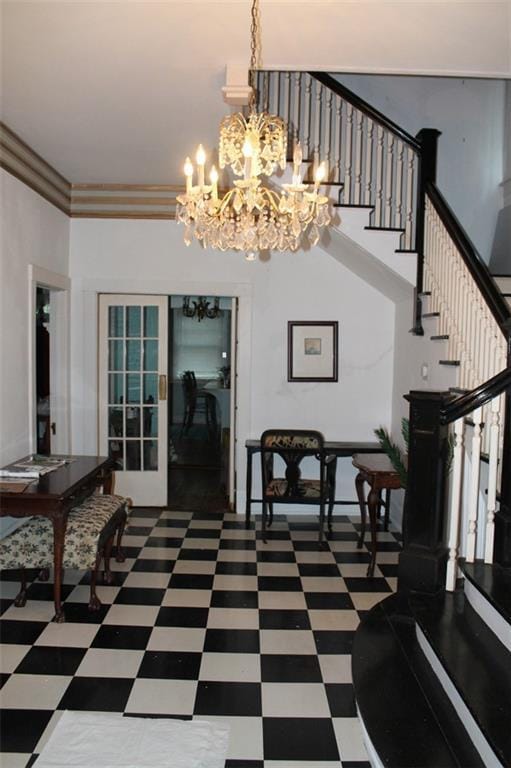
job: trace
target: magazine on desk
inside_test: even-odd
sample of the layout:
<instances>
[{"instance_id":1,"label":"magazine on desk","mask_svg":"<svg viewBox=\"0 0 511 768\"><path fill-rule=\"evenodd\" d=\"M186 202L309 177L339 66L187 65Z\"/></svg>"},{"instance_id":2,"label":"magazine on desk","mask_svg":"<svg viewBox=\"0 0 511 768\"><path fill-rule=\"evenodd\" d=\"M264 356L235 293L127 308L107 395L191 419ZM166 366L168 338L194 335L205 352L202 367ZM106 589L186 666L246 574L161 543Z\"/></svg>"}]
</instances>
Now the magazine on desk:
<instances>
[{"instance_id":1,"label":"magazine on desk","mask_svg":"<svg viewBox=\"0 0 511 768\"><path fill-rule=\"evenodd\" d=\"M37 454L24 461L16 462L8 468L0 469L0 478L36 479L65 465L75 460L67 457L55 457L40 455Z\"/></svg>"}]
</instances>

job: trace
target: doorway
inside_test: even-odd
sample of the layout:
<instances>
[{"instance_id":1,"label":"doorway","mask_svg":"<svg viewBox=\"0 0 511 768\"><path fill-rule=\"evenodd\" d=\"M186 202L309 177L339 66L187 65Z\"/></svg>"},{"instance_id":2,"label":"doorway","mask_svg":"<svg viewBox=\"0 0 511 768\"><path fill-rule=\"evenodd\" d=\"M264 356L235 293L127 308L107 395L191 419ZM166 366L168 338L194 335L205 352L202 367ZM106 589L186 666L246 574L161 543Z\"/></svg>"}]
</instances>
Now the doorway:
<instances>
[{"instance_id":1,"label":"doorway","mask_svg":"<svg viewBox=\"0 0 511 768\"><path fill-rule=\"evenodd\" d=\"M49 288L36 286L36 315L35 319L36 331L35 335L36 353L36 434L35 440L37 453L47 455L51 454L51 422L50 399L50 315L51 307L50 303L51 295Z\"/></svg>"},{"instance_id":2,"label":"doorway","mask_svg":"<svg viewBox=\"0 0 511 768\"><path fill-rule=\"evenodd\" d=\"M170 384L169 423L168 504L175 509L203 509L223 511L233 504L234 484L233 478L234 466L233 438L234 428L234 385L235 326L234 322L236 302L229 297L187 296L171 296L169 304L169 380Z\"/></svg>"}]
</instances>

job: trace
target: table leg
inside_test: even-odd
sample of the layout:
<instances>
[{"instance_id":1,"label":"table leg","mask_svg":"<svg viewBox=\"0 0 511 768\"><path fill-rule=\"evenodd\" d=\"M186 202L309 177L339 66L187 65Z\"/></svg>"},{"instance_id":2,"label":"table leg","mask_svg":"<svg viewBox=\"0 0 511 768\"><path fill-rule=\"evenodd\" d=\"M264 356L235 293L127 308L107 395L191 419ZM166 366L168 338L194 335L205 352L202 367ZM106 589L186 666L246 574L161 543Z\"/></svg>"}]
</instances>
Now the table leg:
<instances>
[{"instance_id":1,"label":"table leg","mask_svg":"<svg viewBox=\"0 0 511 768\"><path fill-rule=\"evenodd\" d=\"M390 511L390 499L391 489L386 489L385 498L385 506L384 527L384 531L388 531L389 527Z\"/></svg>"},{"instance_id":2,"label":"table leg","mask_svg":"<svg viewBox=\"0 0 511 768\"><path fill-rule=\"evenodd\" d=\"M380 497L379 492L371 488L367 501L367 505L370 519L371 537L371 559L367 573L368 578L373 578L376 561L377 547L377 514L379 506Z\"/></svg>"},{"instance_id":3,"label":"table leg","mask_svg":"<svg viewBox=\"0 0 511 768\"><path fill-rule=\"evenodd\" d=\"M66 516L62 515L57 515L52 518L54 537L54 593L55 615L54 619L57 623L61 623L65 621L65 617L61 602L62 567L66 526L67 522Z\"/></svg>"},{"instance_id":4,"label":"table leg","mask_svg":"<svg viewBox=\"0 0 511 768\"><path fill-rule=\"evenodd\" d=\"M362 473L359 473L355 480L356 490L360 508L361 516L361 530L357 546L358 548L362 548L364 541L366 522L366 506L364 492L364 477Z\"/></svg>"},{"instance_id":5,"label":"table leg","mask_svg":"<svg viewBox=\"0 0 511 768\"><path fill-rule=\"evenodd\" d=\"M248 450L247 453L246 483L246 529L250 528L251 510L252 477L252 461L253 455L252 451Z\"/></svg>"}]
</instances>

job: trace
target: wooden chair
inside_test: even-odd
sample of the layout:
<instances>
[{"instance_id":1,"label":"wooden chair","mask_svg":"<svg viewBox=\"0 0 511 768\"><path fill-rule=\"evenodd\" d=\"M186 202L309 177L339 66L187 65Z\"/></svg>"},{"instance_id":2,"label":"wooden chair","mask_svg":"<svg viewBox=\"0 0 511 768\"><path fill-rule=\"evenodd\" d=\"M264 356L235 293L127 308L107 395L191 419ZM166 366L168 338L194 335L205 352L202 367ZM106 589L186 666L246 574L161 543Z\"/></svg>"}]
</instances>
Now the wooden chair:
<instances>
[{"instance_id":1,"label":"wooden chair","mask_svg":"<svg viewBox=\"0 0 511 768\"><path fill-rule=\"evenodd\" d=\"M217 432L216 397L211 393L203 389L199 389L194 371L185 371L181 376L184 398L184 407L183 420L181 430L181 435L189 430L193 425L195 414L204 414L206 421L209 439L213 440Z\"/></svg>"},{"instance_id":2,"label":"wooden chair","mask_svg":"<svg viewBox=\"0 0 511 768\"><path fill-rule=\"evenodd\" d=\"M319 432L311 430L296 430L268 429L261 435L262 495L262 524L263 540L266 541L266 529L269 509L268 528L273 522L273 504L319 505L319 542L322 542L326 504L328 504L328 526L330 530L335 494L335 456L325 456L323 435ZM311 457L317 460L317 473L315 478L302 478L300 464L305 457ZM276 477L274 473L274 462L275 454L281 458L285 466L284 477ZM329 464L333 470L329 472Z\"/></svg>"},{"instance_id":3,"label":"wooden chair","mask_svg":"<svg viewBox=\"0 0 511 768\"><path fill-rule=\"evenodd\" d=\"M121 563L125 559L120 547L131 500L123 497L111 494L93 494L85 499L80 505L70 510L66 528L63 562L63 568L83 570L91 570L89 610L97 610L102 605L95 591L100 564L104 559L104 581L108 584L112 582L112 574L110 570L110 559L114 538L117 532L116 553L116 560ZM53 565L53 527L50 519L36 516L28 519L25 524L0 541L0 569L21 569L21 587L14 604L18 607L24 607L27 597L27 586L26 569L42 569L40 580L48 580L48 569Z\"/></svg>"}]
</instances>

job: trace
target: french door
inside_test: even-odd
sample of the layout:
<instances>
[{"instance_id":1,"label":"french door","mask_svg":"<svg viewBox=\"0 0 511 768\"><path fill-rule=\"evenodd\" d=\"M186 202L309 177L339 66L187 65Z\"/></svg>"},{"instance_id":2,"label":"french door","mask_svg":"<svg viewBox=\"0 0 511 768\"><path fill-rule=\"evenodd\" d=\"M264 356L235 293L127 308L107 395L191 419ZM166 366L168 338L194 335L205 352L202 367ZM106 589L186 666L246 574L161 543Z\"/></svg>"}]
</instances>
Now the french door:
<instances>
[{"instance_id":1,"label":"french door","mask_svg":"<svg viewBox=\"0 0 511 768\"><path fill-rule=\"evenodd\" d=\"M159 506L165 505L167 500L167 411L168 297L102 294L99 298L99 447L101 455L109 455L117 461L115 489L117 493L131 497L136 505Z\"/></svg>"}]
</instances>

